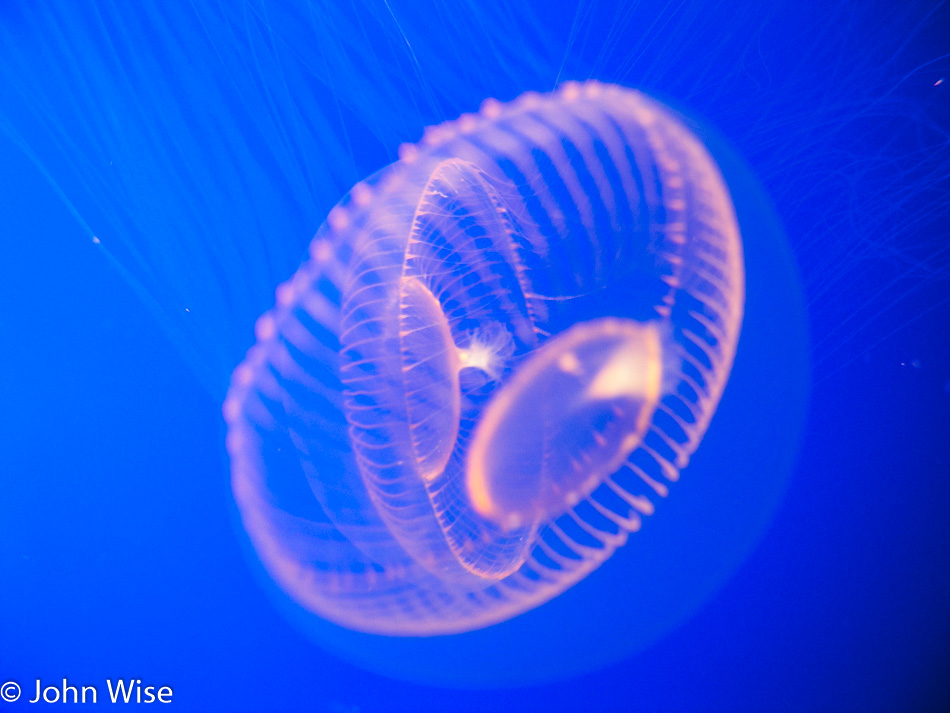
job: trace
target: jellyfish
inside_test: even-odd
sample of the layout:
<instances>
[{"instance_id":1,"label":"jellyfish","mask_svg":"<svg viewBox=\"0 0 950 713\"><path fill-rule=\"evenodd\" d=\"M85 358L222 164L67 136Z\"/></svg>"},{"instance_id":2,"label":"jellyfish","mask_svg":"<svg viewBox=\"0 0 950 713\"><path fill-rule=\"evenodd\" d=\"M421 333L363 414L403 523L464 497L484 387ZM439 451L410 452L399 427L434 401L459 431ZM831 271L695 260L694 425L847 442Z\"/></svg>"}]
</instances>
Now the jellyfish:
<instances>
[{"instance_id":1,"label":"jellyfish","mask_svg":"<svg viewBox=\"0 0 950 713\"><path fill-rule=\"evenodd\" d=\"M252 542L273 579L304 608L339 625L365 632L401 636L452 634L490 626L545 603L588 575L639 529L698 448L727 382L736 349L745 299L741 240L729 192L715 163L698 138L663 105L634 90L591 81L567 84L553 94L528 93L508 104L487 100L479 112L429 129L419 144L402 146L400 161L351 189L313 241L310 258L277 292L277 305L257 322L258 341L234 375L225 406L234 495Z\"/></svg>"}]
</instances>

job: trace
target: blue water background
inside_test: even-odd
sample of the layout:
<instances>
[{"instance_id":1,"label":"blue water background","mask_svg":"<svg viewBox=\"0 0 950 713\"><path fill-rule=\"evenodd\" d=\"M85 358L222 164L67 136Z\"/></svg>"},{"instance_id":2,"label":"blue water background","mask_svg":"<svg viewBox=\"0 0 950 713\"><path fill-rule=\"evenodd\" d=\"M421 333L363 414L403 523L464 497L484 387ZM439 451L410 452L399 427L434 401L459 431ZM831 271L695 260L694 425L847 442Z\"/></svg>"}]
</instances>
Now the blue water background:
<instances>
[{"instance_id":1,"label":"blue water background","mask_svg":"<svg viewBox=\"0 0 950 713\"><path fill-rule=\"evenodd\" d=\"M3 263L0 286L0 681L94 683L123 676L174 687L177 710L459 711L692 710L942 710L950 706L950 569L950 294L948 250L948 13L936 3L842 2L764 3L527 3L523 6L396 3L338 4L342 18L363 17L366 45L377 48L361 71L330 29L311 53L340 84L389 77L391 86L329 86L238 53L222 26L171 30L154 23L163 12L125 9L123 21L110 25L116 8L79 3L47 13L45 5L3 6L5 52L0 63L0 175ZM810 326L812 386L800 456L771 524L741 567L700 609L648 649L589 673L547 684L473 692L400 681L352 665L319 647L284 614L252 565L231 503L219 403L229 370L253 341L253 320L304 255L309 237L347 185L393 159L397 142L418 140L422 126L474 109L488 93L509 100L525 89L550 90L559 78L598 78L646 88L714 125L747 161L771 196L801 272ZM142 102L126 104L124 89L78 54L69 69L50 59L122 31L141 38ZM202 76L221 77L220 67L232 70L204 110L233 117L231 138L215 134L189 114L156 113L156 101L200 95ZM131 139L123 156L135 156L137 169L110 179L101 140L110 121ZM333 109L316 134L287 112L283 91ZM231 28L259 32L272 6L249 2L228 15ZM306 33L274 14L273 32L300 56L309 57ZM235 166L243 184L224 186L200 165ZM193 75L181 74L178 39L200 62ZM159 161L142 132L181 151ZM28 98L75 146L35 121ZM767 438L734 445L754 457L771 448ZM528 663L494 650L475 653L517 668ZM229 239L246 251L239 260L213 245ZM287 159L320 167L309 176L288 170ZM258 110L274 113L266 131L250 119ZM114 96L116 105L89 106L91 96ZM431 38L438 27L454 27L457 37ZM170 225L192 225L188 234L161 232ZM78 155L98 161L90 168L70 162ZM142 207L125 216L115 208L131 202ZM474 18L496 26L465 31ZM228 204L233 196L253 196L254 202Z\"/></svg>"}]
</instances>

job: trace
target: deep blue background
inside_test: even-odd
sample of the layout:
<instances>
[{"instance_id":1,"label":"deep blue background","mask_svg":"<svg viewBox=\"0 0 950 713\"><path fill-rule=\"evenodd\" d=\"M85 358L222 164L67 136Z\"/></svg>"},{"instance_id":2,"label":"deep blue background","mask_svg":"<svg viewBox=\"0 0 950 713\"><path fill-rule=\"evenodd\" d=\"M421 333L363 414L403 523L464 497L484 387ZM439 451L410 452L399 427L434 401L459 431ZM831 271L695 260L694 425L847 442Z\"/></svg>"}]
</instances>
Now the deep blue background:
<instances>
[{"instance_id":1,"label":"deep blue background","mask_svg":"<svg viewBox=\"0 0 950 713\"><path fill-rule=\"evenodd\" d=\"M749 3L538 3L537 18L515 24L520 34L452 25L472 20L472 9L450 3L429 11L407 3L359 5L380 68L361 69L326 36L312 55L350 68L331 72L342 83L395 78L391 86L325 87L290 72L273 74L258 61L259 79L283 76L296 94L349 98L316 134L315 145L335 139L349 166L323 167L331 151L296 157L319 168L308 178L247 157L273 156L283 127L297 126L284 103L245 77L222 27L172 31L133 11L101 33L87 2L54 12L4 6L0 88L0 210L3 218L0 333L0 680L100 683L107 677L134 676L173 686L178 710L942 710L950 704L950 518L950 284L948 280L948 50L946 9L933 3L778 3L764 9ZM391 160L395 142L418 139L421 126L476 107L480 97L551 88L562 77L593 77L645 87L704 115L744 154L772 196L800 265L811 319L813 392L799 463L770 529L737 574L693 617L647 651L597 672L544 686L472 693L398 682L351 666L317 648L278 613L246 561L229 496L217 390L251 339L253 316L267 306L273 286L293 270L321 218L350 182ZM189 116L179 123L154 109L162 102L193 97L202 76L217 81L223 65L235 73L212 102L247 145L229 157L217 135ZM134 101L78 51L67 79L64 48L97 45L119 29L136 38L122 63L166 53L135 82ZM226 250L210 246L218 229L251 255L269 225L291 237L268 261L229 261ZM131 286L21 149L33 151L91 231L117 244L110 254L137 281ZM138 140L143 129L192 151L163 182L153 145ZM233 157L248 185L230 188L199 172L197 164L227 166ZM175 281L182 248L193 245L213 265ZM115 217L130 193L158 195L154 213ZM190 200L221 212L218 220L187 233ZM171 46L180 40L207 61L185 76ZM141 172L110 179L102 164L135 153ZM217 330L185 324L180 299L193 298ZM471 41L425 41L435 16ZM273 107L276 129L253 125L257 102ZM274 19L275 32L307 57L308 44ZM121 243L122 234L152 257L150 274ZM478 18L502 26L498 7L488 3ZM227 205L230 198L265 195L253 206ZM246 289L218 275L246 271ZM263 227L237 225L252 208ZM42 118L80 145L63 145ZM488 35L508 44L491 48L477 44ZM100 128L117 115L118 134ZM247 29L236 11L229 26Z\"/></svg>"}]
</instances>

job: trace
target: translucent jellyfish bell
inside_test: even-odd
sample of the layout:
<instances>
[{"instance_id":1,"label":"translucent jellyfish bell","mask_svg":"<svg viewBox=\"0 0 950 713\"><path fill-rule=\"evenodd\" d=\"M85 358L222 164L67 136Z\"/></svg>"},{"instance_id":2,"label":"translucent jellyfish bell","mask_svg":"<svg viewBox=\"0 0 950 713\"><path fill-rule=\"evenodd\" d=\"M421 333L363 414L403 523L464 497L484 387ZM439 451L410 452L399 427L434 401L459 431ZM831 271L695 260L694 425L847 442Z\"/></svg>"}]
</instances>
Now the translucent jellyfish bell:
<instances>
[{"instance_id":1,"label":"translucent jellyfish bell","mask_svg":"<svg viewBox=\"0 0 950 713\"><path fill-rule=\"evenodd\" d=\"M278 292L278 304L258 324L258 343L235 373L226 405L234 494L251 540L273 579L305 609L338 624L364 632L414 636L469 631L502 621L549 601L593 571L635 532L698 447L723 393L735 354L745 297L742 250L730 196L715 164L698 139L665 107L635 91L591 82L569 85L550 95L528 94L507 105L487 101L480 112L429 130L420 145L402 147L400 161L355 188L332 213L311 246L312 258Z\"/></svg>"}]
</instances>

